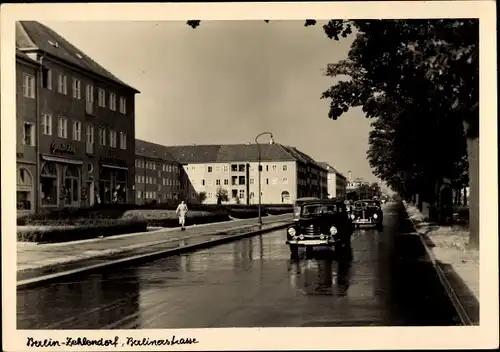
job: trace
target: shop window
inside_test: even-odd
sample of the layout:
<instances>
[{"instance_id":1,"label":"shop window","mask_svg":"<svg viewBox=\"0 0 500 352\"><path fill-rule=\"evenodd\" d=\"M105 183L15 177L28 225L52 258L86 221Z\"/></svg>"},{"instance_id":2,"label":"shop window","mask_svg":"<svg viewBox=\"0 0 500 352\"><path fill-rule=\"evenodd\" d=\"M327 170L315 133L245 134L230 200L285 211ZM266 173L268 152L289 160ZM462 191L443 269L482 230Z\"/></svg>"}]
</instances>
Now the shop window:
<instances>
[{"instance_id":1,"label":"shop window","mask_svg":"<svg viewBox=\"0 0 500 352\"><path fill-rule=\"evenodd\" d=\"M58 178L57 167L55 163L45 163L41 169L40 178L40 184L41 188L40 192L41 202L42 205L57 205L58 185Z\"/></svg>"},{"instance_id":2,"label":"shop window","mask_svg":"<svg viewBox=\"0 0 500 352\"><path fill-rule=\"evenodd\" d=\"M78 167L74 165L68 165L65 170L64 179L64 195L65 205L78 205L80 202L80 171Z\"/></svg>"},{"instance_id":3,"label":"shop window","mask_svg":"<svg viewBox=\"0 0 500 352\"><path fill-rule=\"evenodd\" d=\"M25 168L20 168L17 172L17 189L16 196L17 206L17 210L26 211L33 210L32 206L33 200L33 180L31 174Z\"/></svg>"},{"instance_id":4,"label":"shop window","mask_svg":"<svg viewBox=\"0 0 500 352\"><path fill-rule=\"evenodd\" d=\"M115 172L115 185L113 195L113 202L116 203L122 203L120 204L126 203L127 195L127 172L124 170L119 170Z\"/></svg>"}]
</instances>

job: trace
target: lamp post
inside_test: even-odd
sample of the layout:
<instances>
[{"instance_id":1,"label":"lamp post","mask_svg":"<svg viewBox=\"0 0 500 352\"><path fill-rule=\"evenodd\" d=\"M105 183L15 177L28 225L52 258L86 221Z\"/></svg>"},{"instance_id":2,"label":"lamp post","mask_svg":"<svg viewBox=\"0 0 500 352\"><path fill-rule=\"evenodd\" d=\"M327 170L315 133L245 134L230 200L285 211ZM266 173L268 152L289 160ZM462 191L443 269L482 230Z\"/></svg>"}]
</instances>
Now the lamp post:
<instances>
[{"instance_id":1,"label":"lamp post","mask_svg":"<svg viewBox=\"0 0 500 352\"><path fill-rule=\"evenodd\" d=\"M258 193L259 191L258 199L259 203L258 204L258 211L259 227L262 227L261 204L261 154L260 145L258 141L258 138L264 135L269 135L270 137L270 144L274 144L273 137L273 136L271 132L263 132L261 133L255 137L255 141L258 147Z\"/></svg>"}]
</instances>

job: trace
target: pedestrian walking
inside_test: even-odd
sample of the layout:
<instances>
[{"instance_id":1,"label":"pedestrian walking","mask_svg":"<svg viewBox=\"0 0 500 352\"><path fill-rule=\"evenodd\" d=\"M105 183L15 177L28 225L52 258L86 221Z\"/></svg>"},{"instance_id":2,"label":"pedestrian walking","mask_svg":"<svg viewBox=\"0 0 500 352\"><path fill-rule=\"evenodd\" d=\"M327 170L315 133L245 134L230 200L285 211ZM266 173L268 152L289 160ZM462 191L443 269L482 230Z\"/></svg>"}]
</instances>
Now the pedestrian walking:
<instances>
[{"instance_id":1,"label":"pedestrian walking","mask_svg":"<svg viewBox=\"0 0 500 352\"><path fill-rule=\"evenodd\" d=\"M179 218L179 223L181 226L182 230L185 230L185 218L188 211L187 205L186 205L184 201L181 201L176 210L176 213Z\"/></svg>"}]
</instances>

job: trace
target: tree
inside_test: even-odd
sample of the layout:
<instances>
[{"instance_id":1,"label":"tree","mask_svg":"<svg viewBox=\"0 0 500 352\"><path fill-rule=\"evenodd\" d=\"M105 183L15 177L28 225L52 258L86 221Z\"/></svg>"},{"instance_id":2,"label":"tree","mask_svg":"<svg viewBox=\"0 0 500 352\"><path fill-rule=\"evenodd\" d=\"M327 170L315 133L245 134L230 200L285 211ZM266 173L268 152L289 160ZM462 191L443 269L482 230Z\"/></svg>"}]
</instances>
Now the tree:
<instances>
[{"instance_id":1,"label":"tree","mask_svg":"<svg viewBox=\"0 0 500 352\"><path fill-rule=\"evenodd\" d=\"M222 202L226 202L229 201L228 191L227 190L220 187L219 187L216 192L217 204L222 204Z\"/></svg>"},{"instance_id":2,"label":"tree","mask_svg":"<svg viewBox=\"0 0 500 352\"><path fill-rule=\"evenodd\" d=\"M200 203L204 203L205 199L206 201L207 196L206 192L203 191L198 193L198 199Z\"/></svg>"}]
</instances>

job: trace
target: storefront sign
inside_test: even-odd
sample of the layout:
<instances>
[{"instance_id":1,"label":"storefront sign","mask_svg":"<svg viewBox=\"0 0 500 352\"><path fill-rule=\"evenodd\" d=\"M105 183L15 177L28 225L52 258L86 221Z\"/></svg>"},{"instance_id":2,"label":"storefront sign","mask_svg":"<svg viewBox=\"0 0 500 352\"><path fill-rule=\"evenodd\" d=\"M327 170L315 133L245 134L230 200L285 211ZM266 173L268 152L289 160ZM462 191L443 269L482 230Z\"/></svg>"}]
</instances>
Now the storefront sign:
<instances>
[{"instance_id":1,"label":"storefront sign","mask_svg":"<svg viewBox=\"0 0 500 352\"><path fill-rule=\"evenodd\" d=\"M120 165L126 165L126 161L115 156L102 156L101 155L100 160L102 163L106 163Z\"/></svg>"},{"instance_id":2,"label":"storefront sign","mask_svg":"<svg viewBox=\"0 0 500 352\"><path fill-rule=\"evenodd\" d=\"M72 146L68 144L58 143L55 142L51 144L51 150L52 154L54 154L58 152L63 153L68 153L72 154L76 153L76 150Z\"/></svg>"}]
</instances>

